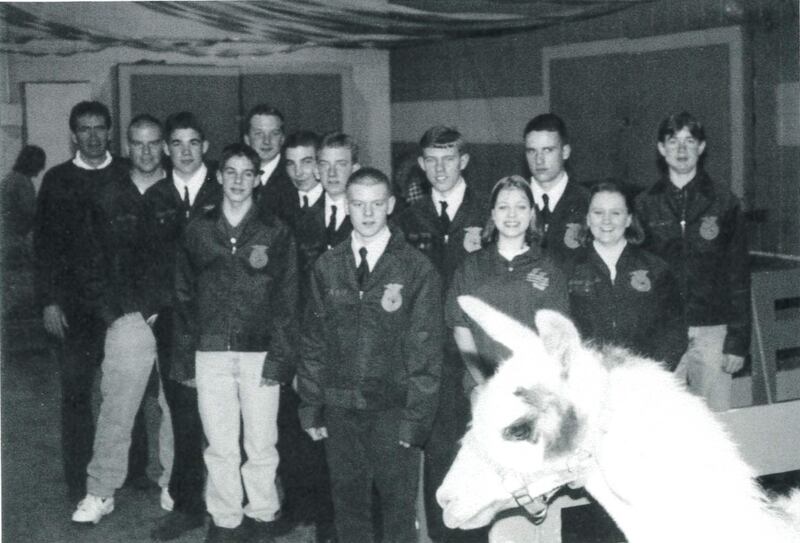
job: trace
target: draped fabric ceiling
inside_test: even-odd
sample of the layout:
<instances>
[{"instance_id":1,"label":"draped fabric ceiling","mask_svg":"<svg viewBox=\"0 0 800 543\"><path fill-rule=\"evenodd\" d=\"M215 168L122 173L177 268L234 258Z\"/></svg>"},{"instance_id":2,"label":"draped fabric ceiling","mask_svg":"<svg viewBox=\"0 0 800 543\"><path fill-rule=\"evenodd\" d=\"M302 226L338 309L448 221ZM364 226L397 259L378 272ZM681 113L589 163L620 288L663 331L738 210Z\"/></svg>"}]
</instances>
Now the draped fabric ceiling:
<instances>
[{"instance_id":1,"label":"draped fabric ceiling","mask_svg":"<svg viewBox=\"0 0 800 543\"><path fill-rule=\"evenodd\" d=\"M260 0L256 1L58 2L0 2L0 51L35 56L55 54L64 56L114 47L128 47L155 52L176 52L198 57L260 56L315 46L384 48L417 42L518 31L607 14L648 0L394 0Z\"/></svg>"}]
</instances>

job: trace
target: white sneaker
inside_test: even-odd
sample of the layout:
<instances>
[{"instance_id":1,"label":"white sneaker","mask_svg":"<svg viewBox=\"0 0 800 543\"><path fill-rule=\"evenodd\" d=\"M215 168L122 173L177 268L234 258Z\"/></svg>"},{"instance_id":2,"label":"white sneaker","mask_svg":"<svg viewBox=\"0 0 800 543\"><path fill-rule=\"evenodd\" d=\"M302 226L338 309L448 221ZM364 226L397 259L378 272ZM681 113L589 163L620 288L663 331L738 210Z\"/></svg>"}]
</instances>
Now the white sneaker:
<instances>
[{"instance_id":1,"label":"white sneaker","mask_svg":"<svg viewBox=\"0 0 800 543\"><path fill-rule=\"evenodd\" d=\"M170 495L167 487L162 487L160 497L160 507L164 510L169 512L173 511L174 506L174 502Z\"/></svg>"},{"instance_id":2,"label":"white sneaker","mask_svg":"<svg viewBox=\"0 0 800 543\"><path fill-rule=\"evenodd\" d=\"M72 516L72 521L79 523L90 523L97 524L101 520L103 516L110 514L114 509L114 497L104 498L98 497L88 493L85 498L79 503L76 510Z\"/></svg>"}]
</instances>

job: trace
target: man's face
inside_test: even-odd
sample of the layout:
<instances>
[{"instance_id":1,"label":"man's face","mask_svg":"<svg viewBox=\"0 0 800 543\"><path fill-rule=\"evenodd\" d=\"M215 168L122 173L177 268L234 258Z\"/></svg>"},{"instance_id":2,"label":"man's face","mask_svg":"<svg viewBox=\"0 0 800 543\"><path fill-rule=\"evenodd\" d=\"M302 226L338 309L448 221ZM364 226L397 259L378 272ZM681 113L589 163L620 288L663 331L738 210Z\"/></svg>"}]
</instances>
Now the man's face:
<instances>
[{"instance_id":1,"label":"man's face","mask_svg":"<svg viewBox=\"0 0 800 543\"><path fill-rule=\"evenodd\" d=\"M325 147L319 152L318 165L320 180L324 189L332 198L337 198L344 194L347 180L353 172L359 169L359 165L353 163L351 149L343 147Z\"/></svg>"},{"instance_id":2,"label":"man's face","mask_svg":"<svg viewBox=\"0 0 800 543\"><path fill-rule=\"evenodd\" d=\"M283 122L277 117L272 115L256 115L251 118L248 130L244 137L245 143L253 148L258 154L263 164L267 163L276 157L280 152L284 142Z\"/></svg>"},{"instance_id":3,"label":"man's face","mask_svg":"<svg viewBox=\"0 0 800 543\"><path fill-rule=\"evenodd\" d=\"M203 163L203 156L208 148L208 142L203 140L199 133L195 129L189 128L182 128L173 130L164 146L165 151L170 158L174 169L185 177L192 175L200 169Z\"/></svg>"},{"instance_id":4,"label":"man's face","mask_svg":"<svg viewBox=\"0 0 800 543\"><path fill-rule=\"evenodd\" d=\"M433 147L423 149L422 155L418 160L419 165L424 171L428 180L434 188L441 193L445 194L453 188L461 177L461 173L468 163L469 157L467 153L462 154L454 147L439 148Z\"/></svg>"},{"instance_id":5,"label":"man's face","mask_svg":"<svg viewBox=\"0 0 800 543\"><path fill-rule=\"evenodd\" d=\"M221 170L217 172L217 177L218 181L222 186L225 200L231 203L240 204L252 198L252 192L258 176L258 166L253 164L247 157L237 155L229 158Z\"/></svg>"},{"instance_id":6,"label":"man's face","mask_svg":"<svg viewBox=\"0 0 800 543\"><path fill-rule=\"evenodd\" d=\"M287 174L297 189L301 191L307 191L313 189L318 182L318 173L316 161L316 149L312 146L302 146L298 147L287 148L285 152Z\"/></svg>"},{"instance_id":7,"label":"man's face","mask_svg":"<svg viewBox=\"0 0 800 543\"><path fill-rule=\"evenodd\" d=\"M564 163L569 157L572 148L567 144L563 144L557 131L530 131L525 138L525 150L527 163L535 181L543 185L556 179L564 170Z\"/></svg>"},{"instance_id":8,"label":"man's face","mask_svg":"<svg viewBox=\"0 0 800 543\"><path fill-rule=\"evenodd\" d=\"M108 147L109 135L109 129L102 115L87 114L77 118L76 128L71 137L73 142L77 147L81 155L85 158L91 160L97 160L102 159L105 155Z\"/></svg>"},{"instance_id":9,"label":"man's face","mask_svg":"<svg viewBox=\"0 0 800 543\"><path fill-rule=\"evenodd\" d=\"M347 202L350 219L354 229L363 239L368 239L374 236L386 226L388 218L394 207L396 201L384 183L372 185L352 184L347 190Z\"/></svg>"},{"instance_id":10,"label":"man's face","mask_svg":"<svg viewBox=\"0 0 800 543\"><path fill-rule=\"evenodd\" d=\"M704 151L705 147L705 141L701 141L695 138L686 126L674 135L666 137L663 142L658 142L658 148L659 152L664 158L671 172L684 175L693 173L696 170L698 162Z\"/></svg>"},{"instance_id":11,"label":"man's face","mask_svg":"<svg viewBox=\"0 0 800 543\"><path fill-rule=\"evenodd\" d=\"M163 144L161 130L156 126L148 124L142 124L129 129L128 134L128 144L131 161L134 169L144 174L150 174L156 171L161 167L161 163Z\"/></svg>"}]
</instances>

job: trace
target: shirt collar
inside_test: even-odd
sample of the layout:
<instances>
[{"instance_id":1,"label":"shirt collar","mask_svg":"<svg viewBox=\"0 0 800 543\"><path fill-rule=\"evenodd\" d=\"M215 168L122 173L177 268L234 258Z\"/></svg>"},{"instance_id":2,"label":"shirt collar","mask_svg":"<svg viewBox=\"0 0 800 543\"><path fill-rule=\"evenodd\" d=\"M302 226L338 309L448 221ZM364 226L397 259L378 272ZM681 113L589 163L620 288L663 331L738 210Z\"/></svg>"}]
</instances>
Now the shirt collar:
<instances>
[{"instance_id":1,"label":"shirt collar","mask_svg":"<svg viewBox=\"0 0 800 543\"><path fill-rule=\"evenodd\" d=\"M79 151L77 151L75 156L73 160L73 164L79 168L86 170L98 170L103 169L109 166L112 161L112 157L109 151L106 151L104 159L102 163L96 166L91 165L84 160Z\"/></svg>"},{"instance_id":2,"label":"shirt collar","mask_svg":"<svg viewBox=\"0 0 800 543\"><path fill-rule=\"evenodd\" d=\"M306 196L308 197L308 203L309 207L315 205L316 203L323 194L324 191L321 183L318 182L315 187L307 191L303 191L297 190L299 201L301 208L303 204L303 197Z\"/></svg>"},{"instance_id":3,"label":"shirt collar","mask_svg":"<svg viewBox=\"0 0 800 543\"><path fill-rule=\"evenodd\" d=\"M464 198L466 189L466 183L462 176L450 191L446 195L433 188L431 191L431 196L438 215L441 210L440 202L444 200L447 204L447 213L450 219L452 220L457 212Z\"/></svg>"},{"instance_id":4,"label":"shirt collar","mask_svg":"<svg viewBox=\"0 0 800 543\"><path fill-rule=\"evenodd\" d=\"M558 180L547 193L549 201L548 209L552 212L563 195L566 189L569 178L567 172L563 170ZM544 202L542 196L546 193L537 182L532 178L530 183L535 202L538 208L542 209Z\"/></svg>"},{"instance_id":5,"label":"shirt collar","mask_svg":"<svg viewBox=\"0 0 800 543\"><path fill-rule=\"evenodd\" d=\"M173 183L180 196L183 197L184 191L184 187L188 187L190 203L193 204L196 196L199 192L208 174L208 167L203 163L200 168L186 181L180 178L176 175L174 169L172 175Z\"/></svg>"},{"instance_id":6,"label":"shirt collar","mask_svg":"<svg viewBox=\"0 0 800 543\"><path fill-rule=\"evenodd\" d=\"M270 177L273 173L277 167L281 157L279 153L271 160L267 164L262 163L260 167L262 172L260 179L260 183L265 186Z\"/></svg>"},{"instance_id":7,"label":"shirt collar","mask_svg":"<svg viewBox=\"0 0 800 543\"><path fill-rule=\"evenodd\" d=\"M325 212L324 216L326 226L330 216L331 210L331 206L335 205L337 209L336 224L336 228L338 229L344 219L344 217L348 215L348 211L345 194L342 194L339 200L333 200L327 192L324 192L324 198Z\"/></svg>"},{"instance_id":8,"label":"shirt collar","mask_svg":"<svg viewBox=\"0 0 800 543\"><path fill-rule=\"evenodd\" d=\"M391 232L387 225L375 235L366 241L362 240L356 231L353 231L351 235L351 248L357 267L361 259L359 252L361 247L366 247L367 251L367 261L370 271L373 270L378 260L382 255L387 247L391 237Z\"/></svg>"}]
</instances>

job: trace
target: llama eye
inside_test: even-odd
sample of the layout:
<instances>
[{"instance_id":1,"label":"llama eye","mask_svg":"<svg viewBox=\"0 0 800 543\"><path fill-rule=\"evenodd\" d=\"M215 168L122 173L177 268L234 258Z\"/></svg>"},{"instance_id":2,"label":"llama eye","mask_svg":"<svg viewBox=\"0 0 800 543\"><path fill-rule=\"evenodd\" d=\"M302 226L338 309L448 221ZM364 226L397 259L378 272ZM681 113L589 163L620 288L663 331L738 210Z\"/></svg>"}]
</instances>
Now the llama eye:
<instances>
[{"instance_id":1,"label":"llama eye","mask_svg":"<svg viewBox=\"0 0 800 543\"><path fill-rule=\"evenodd\" d=\"M523 421L512 424L503 430L503 439L510 441L520 441L527 440L531 437L532 431L532 423L529 421Z\"/></svg>"}]
</instances>

